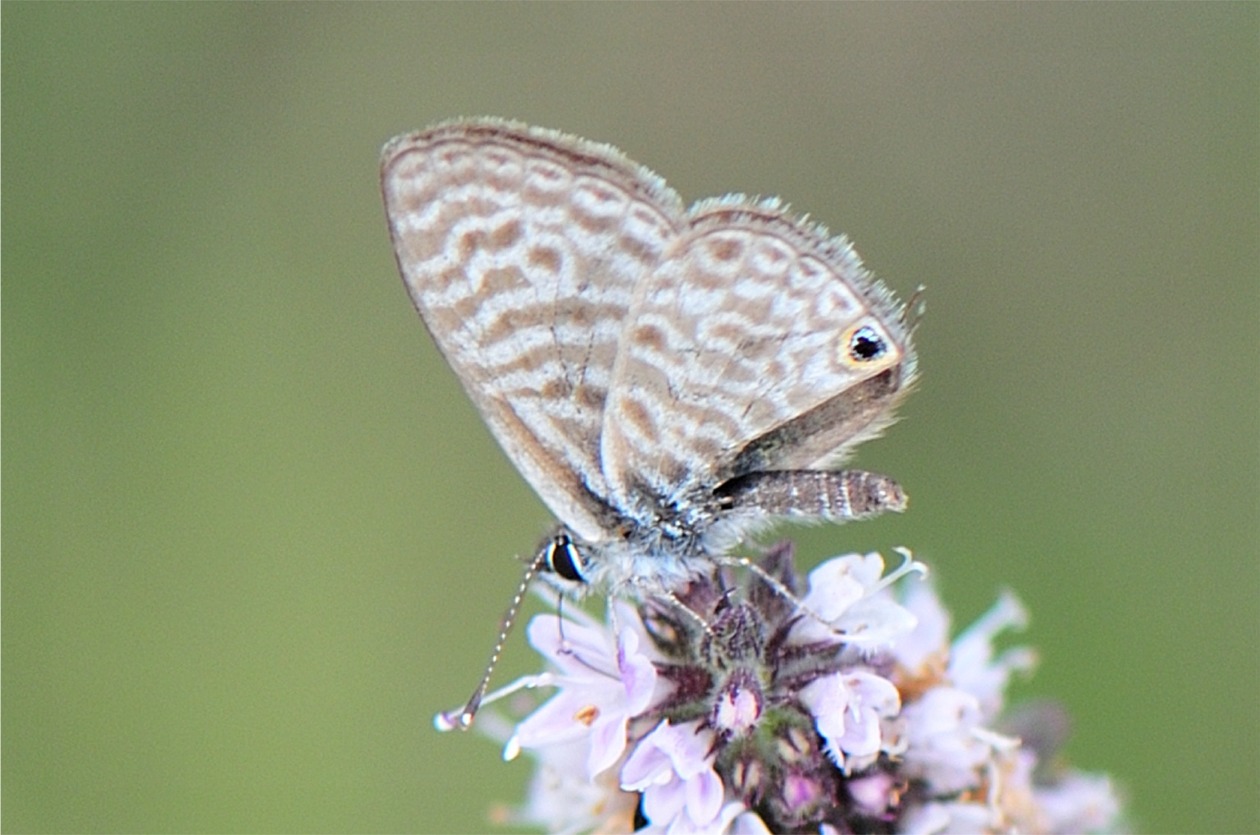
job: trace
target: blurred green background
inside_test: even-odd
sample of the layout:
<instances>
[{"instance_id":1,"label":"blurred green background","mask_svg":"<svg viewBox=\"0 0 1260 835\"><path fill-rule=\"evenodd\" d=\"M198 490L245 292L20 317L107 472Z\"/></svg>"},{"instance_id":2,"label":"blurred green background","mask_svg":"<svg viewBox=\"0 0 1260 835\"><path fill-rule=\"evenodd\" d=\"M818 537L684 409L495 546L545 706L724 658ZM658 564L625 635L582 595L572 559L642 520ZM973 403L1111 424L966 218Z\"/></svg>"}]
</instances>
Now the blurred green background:
<instances>
[{"instance_id":1,"label":"blurred green background","mask_svg":"<svg viewBox=\"0 0 1260 835\"><path fill-rule=\"evenodd\" d=\"M548 527L547 513L499 452L426 336L397 278L377 192L377 149L391 135L464 113L508 116L613 143L663 175L689 200L734 191L779 195L854 239L870 266L903 294L927 284L928 313L917 338L924 378L888 437L862 448L857 464L897 475L913 498L905 517L796 533L803 563L850 550L909 545L930 564L960 623L972 619L1009 585L1029 604L1043 667L1019 692L1061 697L1077 721L1069 754L1078 767L1111 772L1127 789L1140 830L1260 831L1260 5L553 5L33 4L3 4L3 827L8 831L483 831L491 804L519 799L529 764L501 764L496 745L476 735L436 735L431 713L460 703L479 675L523 554ZM498 681L535 668L535 659L517 635Z\"/></svg>"}]
</instances>

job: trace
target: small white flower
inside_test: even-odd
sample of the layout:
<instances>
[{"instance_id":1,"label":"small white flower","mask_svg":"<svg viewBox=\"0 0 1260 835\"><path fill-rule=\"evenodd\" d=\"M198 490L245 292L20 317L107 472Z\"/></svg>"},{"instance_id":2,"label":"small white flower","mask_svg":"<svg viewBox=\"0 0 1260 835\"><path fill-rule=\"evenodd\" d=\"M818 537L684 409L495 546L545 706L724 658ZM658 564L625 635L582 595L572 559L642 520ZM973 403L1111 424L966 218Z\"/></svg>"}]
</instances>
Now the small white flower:
<instances>
[{"instance_id":1,"label":"small white flower","mask_svg":"<svg viewBox=\"0 0 1260 835\"><path fill-rule=\"evenodd\" d=\"M923 781L933 794L946 795L962 791L975 785L982 768L989 758L990 747L973 733L983 726L979 702L974 696L956 688L940 686L928 691L920 698L906 705L903 712L906 748L902 756L909 776Z\"/></svg>"},{"instance_id":2,"label":"small white flower","mask_svg":"<svg viewBox=\"0 0 1260 835\"><path fill-rule=\"evenodd\" d=\"M638 743L621 770L621 788L642 793L644 815L653 826L665 828L669 832L696 832L711 831L724 806L724 785L713 768L713 733L694 722L674 726L666 720Z\"/></svg>"},{"instance_id":3,"label":"small white flower","mask_svg":"<svg viewBox=\"0 0 1260 835\"><path fill-rule=\"evenodd\" d=\"M872 764L881 750L881 721L896 715L900 708L900 698L896 687L885 678L865 671L857 670L849 673L836 673L816 679L801 691L801 700L814 717L817 729L826 741L826 751L834 763L846 774Z\"/></svg>"},{"instance_id":4,"label":"small white flower","mask_svg":"<svg viewBox=\"0 0 1260 835\"><path fill-rule=\"evenodd\" d=\"M619 636L593 622L583 623L548 615L536 616L527 629L530 643L556 668L553 680L558 692L518 726L506 749L510 757L521 749L536 749L577 741L587 745L586 774L591 779L615 763L626 749L628 721L646 711L657 692L657 673L651 657L645 652L646 638L636 614L623 610Z\"/></svg>"},{"instance_id":5,"label":"small white flower","mask_svg":"<svg viewBox=\"0 0 1260 835\"><path fill-rule=\"evenodd\" d=\"M505 815L505 821L524 826L540 827L551 833L579 833L601 831L628 831L633 825L635 811L639 804L638 795L620 790L614 771L605 771L593 779L574 778L585 771L588 747L583 741L545 747L533 752L539 761L531 780L525 805Z\"/></svg>"},{"instance_id":6,"label":"small white flower","mask_svg":"<svg viewBox=\"0 0 1260 835\"><path fill-rule=\"evenodd\" d=\"M886 646L914 629L916 620L913 614L885 592L890 583L921 566L909 560L888 577L884 577L884 561L879 553L832 558L809 573L809 592L802 601L807 610L815 616L802 618L794 633L794 641L836 640L837 636L848 644L871 648Z\"/></svg>"},{"instance_id":7,"label":"small white flower","mask_svg":"<svg viewBox=\"0 0 1260 835\"><path fill-rule=\"evenodd\" d=\"M993 831L993 813L983 805L972 803L944 801L933 801L910 809L898 830L909 835L970 835Z\"/></svg>"},{"instance_id":8,"label":"small white flower","mask_svg":"<svg viewBox=\"0 0 1260 835\"><path fill-rule=\"evenodd\" d=\"M1121 809L1117 791L1108 775L1094 775L1075 772L1067 775L1051 786L1034 789L1036 803L1047 824L1047 831L1058 833L1095 832L1104 831L1111 827L1120 815Z\"/></svg>"},{"instance_id":9,"label":"small white flower","mask_svg":"<svg viewBox=\"0 0 1260 835\"><path fill-rule=\"evenodd\" d=\"M1005 691L1014 672L1029 672L1036 664L1036 654L1028 647L1017 647L1000 654L994 652L994 640L1000 633L1009 629L1022 630L1027 626L1028 616L1023 604L1009 591L1005 591L990 609L956 638L950 650L949 675L954 685L965 690L977 699L986 717L991 719L997 715L1003 703Z\"/></svg>"}]
</instances>

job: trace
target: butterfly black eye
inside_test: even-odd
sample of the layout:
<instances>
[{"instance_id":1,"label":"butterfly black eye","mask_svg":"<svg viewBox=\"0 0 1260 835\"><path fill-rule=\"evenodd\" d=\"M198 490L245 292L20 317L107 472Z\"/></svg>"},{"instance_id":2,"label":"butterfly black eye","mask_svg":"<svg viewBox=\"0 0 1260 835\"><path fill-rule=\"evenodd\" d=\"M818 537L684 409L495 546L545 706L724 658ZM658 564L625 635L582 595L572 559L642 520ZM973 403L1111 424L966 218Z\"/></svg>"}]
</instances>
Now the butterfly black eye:
<instances>
[{"instance_id":1,"label":"butterfly black eye","mask_svg":"<svg viewBox=\"0 0 1260 835\"><path fill-rule=\"evenodd\" d=\"M882 357L887 351L887 345L884 339L874 328L865 325L856 329L850 337L848 349L850 358L856 362L868 362Z\"/></svg>"},{"instance_id":2,"label":"butterfly black eye","mask_svg":"<svg viewBox=\"0 0 1260 835\"><path fill-rule=\"evenodd\" d=\"M582 555L578 548L567 534L560 533L554 536L548 546L546 557L546 567L564 579L576 582L587 583L584 573L584 563Z\"/></svg>"}]
</instances>

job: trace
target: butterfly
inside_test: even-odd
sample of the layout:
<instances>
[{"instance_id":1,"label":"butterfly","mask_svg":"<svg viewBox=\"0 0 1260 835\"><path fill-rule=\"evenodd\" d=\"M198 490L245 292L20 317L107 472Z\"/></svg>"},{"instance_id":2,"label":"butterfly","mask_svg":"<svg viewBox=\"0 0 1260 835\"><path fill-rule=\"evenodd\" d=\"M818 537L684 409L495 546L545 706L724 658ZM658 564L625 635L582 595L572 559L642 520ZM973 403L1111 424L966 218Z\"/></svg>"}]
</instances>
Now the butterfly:
<instances>
[{"instance_id":1,"label":"butterfly","mask_svg":"<svg viewBox=\"0 0 1260 835\"><path fill-rule=\"evenodd\" d=\"M841 522L906 508L906 493L887 475L837 467L853 447L885 428L917 375L908 309L866 271L848 240L794 215L779 201L733 195L701 201L688 209L663 179L611 147L558 132L496 119L455 120L391 140L382 151L381 185L395 256L406 288L430 334L503 450L560 522L539 547L506 619L492 667L529 580L536 571L617 596L665 596L723 563L734 546L780 518ZM489 671L458 721L470 725L489 679Z\"/></svg>"}]
</instances>

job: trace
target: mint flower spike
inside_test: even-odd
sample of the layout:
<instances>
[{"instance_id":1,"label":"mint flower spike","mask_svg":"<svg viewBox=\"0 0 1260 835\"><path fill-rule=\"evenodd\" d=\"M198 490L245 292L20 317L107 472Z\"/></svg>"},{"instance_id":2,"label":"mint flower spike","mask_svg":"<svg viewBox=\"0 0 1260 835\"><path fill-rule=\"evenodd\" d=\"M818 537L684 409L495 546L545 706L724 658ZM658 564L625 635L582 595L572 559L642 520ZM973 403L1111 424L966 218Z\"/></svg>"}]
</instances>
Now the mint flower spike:
<instances>
[{"instance_id":1,"label":"mint flower spike","mask_svg":"<svg viewBox=\"0 0 1260 835\"><path fill-rule=\"evenodd\" d=\"M494 714L505 720L505 704L518 718L504 753L527 754L538 763L526 803L510 815L511 822L556 832L639 831L658 833L1104 832L1120 823L1120 803L1109 778L1055 768L1066 722L1052 705L1009 711L1004 691L1014 676L1031 671L1036 655L1026 647L994 648L1002 633L1026 625L1027 612L1011 592L1003 593L993 608L951 641L948 613L924 576L927 568L901 548L902 563L886 574L879 554L853 554L828 560L801 579L794 567L790 544L767 549L752 572L725 567L711 577L698 577L668 600L613 601L603 623L575 610L533 618L528 638L549 669L502 689ZM542 686L554 689L543 702Z\"/></svg>"}]
</instances>

